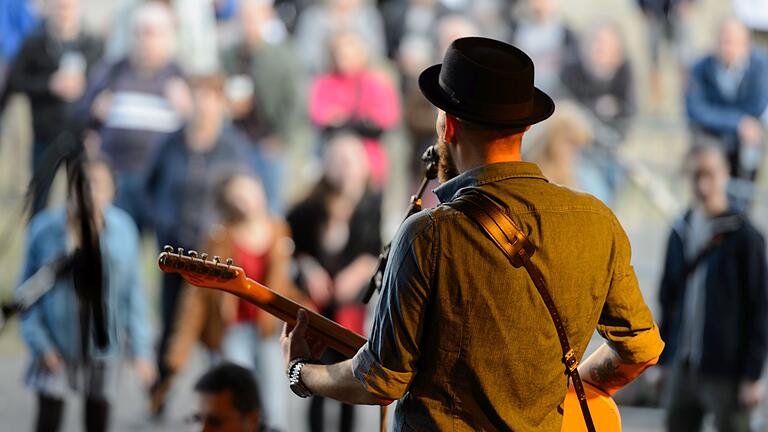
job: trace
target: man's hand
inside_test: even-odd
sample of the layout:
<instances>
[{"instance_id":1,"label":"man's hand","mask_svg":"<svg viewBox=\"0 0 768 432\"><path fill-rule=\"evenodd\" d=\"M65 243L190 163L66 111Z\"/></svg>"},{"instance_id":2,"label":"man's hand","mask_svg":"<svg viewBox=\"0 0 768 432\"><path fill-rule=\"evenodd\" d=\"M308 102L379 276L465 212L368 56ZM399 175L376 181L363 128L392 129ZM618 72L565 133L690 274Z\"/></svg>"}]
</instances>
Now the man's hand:
<instances>
[{"instance_id":1,"label":"man's hand","mask_svg":"<svg viewBox=\"0 0 768 432\"><path fill-rule=\"evenodd\" d=\"M157 370L154 364L148 360L142 359L136 359L134 362L134 367L137 374L141 380L144 385L148 388L156 381L157 377Z\"/></svg>"},{"instance_id":2,"label":"man's hand","mask_svg":"<svg viewBox=\"0 0 768 432\"><path fill-rule=\"evenodd\" d=\"M104 90L96 96L92 104L91 108L91 112L93 116L102 122L106 121L111 111L114 97L112 92L108 90Z\"/></svg>"},{"instance_id":3,"label":"man's hand","mask_svg":"<svg viewBox=\"0 0 768 432\"><path fill-rule=\"evenodd\" d=\"M334 291L334 295L337 302L344 303L354 302L359 295L361 290L366 286L372 275L375 271L378 262L376 257L369 255L362 255L337 274L333 281Z\"/></svg>"},{"instance_id":4,"label":"man's hand","mask_svg":"<svg viewBox=\"0 0 768 432\"><path fill-rule=\"evenodd\" d=\"M750 116L743 117L738 126L738 135L741 142L750 145L758 144L762 141L763 135L763 127L759 120Z\"/></svg>"},{"instance_id":5,"label":"man's hand","mask_svg":"<svg viewBox=\"0 0 768 432\"><path fill-rule=\"evenodd\" d=\"M750 408L754 408L762 401L764 393L764 387L762 381L756 381L746 380L741 382L739 390L739 403L743 406Z\"/></svg>"},{"instance_id":6,"label":"man's hand","mask_svg":"<svg viewBox=\"0 0 768 432\"><path fill-rule=\"evenodd\" d=\"M298 357L313 359L319 358L325 348L321 341L314 341L307 338L306 332L309 320L306 310L300 309L297 315L296 325L292 328L285 322L281 338L281 344L286 367L291 360Z\"/></svg>"},{"instance_id":7,"label":"man's hand","mask_svg":"<svg viewBox=\"0 0 768 432\"><path fill-rule=\"evenodd\" d=\"M78 99L83 93L85 89L85 77L80 73L66 72L59 70L52 75L49 82L49 88L51 92L66 102L72 102Z\"/></svg>"},{"instance_id":8,"label":"man's hand","mask_svg":"<svg viewBox=\"0 0 768 432\"><path fill-rule=\"evenodd\" d=\"M63 361L58 353L54 351L50 351L42 356L42 363L46 370L50 372L55 372L59 370L63 365Z\"/></svg>"},{"instance_id":9,"label":"man's hand","mask_svg":"<svg viewBox=\"0 0 768 432\"><path fill-rule=\"evenodd\" d=\"M307 364L301 369L301 380L307 388L317 395L331 398L349 404L389 405L393 400L371 394L354 375L351 359L333 365ZM281 343L286 367L291 360L300 357L311 359L317 359L325 348L321 342L314 342L306 337L306 333L309 321L309 315L304 309L298 311L296 324L292 329L286 323L281 338Z\"/></svg>"},{"instance_id":10,"label":"man's hand","mask_svg":"<svg viewBox=\"0 0 768 432\"><path fill-rule=\"evenodd\" d=\"M327 271L318 263L312 258L306 256L299 259L299 264L302 270L307 289L311 299L317 306L322 307L329 303L333 296L333 281Z\"/></svg>"},{"instance_id":11,"label":"man's hand","mask_svg":"<svg viewBox=\"0 0 768 432\"><path fill-rule=\"evenodd\" d=\"M185 83L183 79L177 77L175 78L171 78L167 83L164 90L164 95L165 97L173 108L181 117L186 119L189 118L193 110L194 104L192 95L189 86Z\"/></svg>"}]
</instances>

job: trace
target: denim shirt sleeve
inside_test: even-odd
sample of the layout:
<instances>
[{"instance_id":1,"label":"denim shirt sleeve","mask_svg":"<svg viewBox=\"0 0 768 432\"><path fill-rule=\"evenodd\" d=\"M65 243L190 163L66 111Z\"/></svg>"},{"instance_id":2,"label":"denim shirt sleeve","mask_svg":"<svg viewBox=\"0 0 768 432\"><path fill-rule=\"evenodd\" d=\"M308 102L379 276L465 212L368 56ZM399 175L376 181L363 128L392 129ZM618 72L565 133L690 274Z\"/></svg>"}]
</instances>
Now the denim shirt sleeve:
<instances>
[{"instance_id":1,"label":"denim shirt sleeve","mask_svg":"<svg viewBox=\"0 0 768 432\"><path fill-rule=\"evenodd\" d=\"M388 399L398 399L405 394L417 370L417 362L420 356L419 345L422 333L424 316L429 303L432 275L437 248L434 223L429 212L422 212L407 219L393 241L390 260L385 271L382 292L377 308L370 339L359 351L353 359L353 374L371 394Z\"/></svg>"},{"instance_id":2,"label":"denim shirt sleeve","mask_svg":"<svg viewBox=\"0 0 768 432\"><path fill-rule=\"evenodd\" d=\"M606 300L598 322L597 330L608 343L620 356L624 361L635 363L643 363L658 357L663 350L664 345L651 313L642 296L635 273L630 261L631 255L630 244L626 234L618 222L614 220L614 265L612 278Z\"/></svg>"}]
</instances>

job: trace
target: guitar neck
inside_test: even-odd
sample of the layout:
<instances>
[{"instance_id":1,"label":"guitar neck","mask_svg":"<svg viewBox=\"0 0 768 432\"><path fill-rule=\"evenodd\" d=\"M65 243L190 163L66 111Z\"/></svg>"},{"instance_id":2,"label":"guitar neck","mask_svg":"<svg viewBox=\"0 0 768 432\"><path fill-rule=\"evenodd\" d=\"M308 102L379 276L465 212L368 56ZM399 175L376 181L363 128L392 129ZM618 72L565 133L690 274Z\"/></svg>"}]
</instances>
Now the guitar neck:
<instances>
[{"instance_id":1,"label":"guitar neck","mask_svg":"<svg viewBox=\"0 0 768 432\"><path fill-rule=\"evenodd\" d=\"M303 309L307 312L309 319L307 332L310 337L321 341L326 345L348 358L352 358L367 341L364 337L315 312L308 310L304 307L261 284L247 277L240 290L225 290L257 306L268 313L291 325L295 325L298 310Z\"/></svg>"}]
</instances>

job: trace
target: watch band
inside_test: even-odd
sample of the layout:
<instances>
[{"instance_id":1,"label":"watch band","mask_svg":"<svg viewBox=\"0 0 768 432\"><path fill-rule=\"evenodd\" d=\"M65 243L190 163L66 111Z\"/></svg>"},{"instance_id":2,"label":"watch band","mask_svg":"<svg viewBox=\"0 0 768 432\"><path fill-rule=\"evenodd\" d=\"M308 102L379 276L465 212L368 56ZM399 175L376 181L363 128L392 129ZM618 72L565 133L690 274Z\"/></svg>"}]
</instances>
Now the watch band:
<instances>
[{"instance_id":1,"label":"watch band","mask_svg":"<svg viewBox=\"0 0 768 432\"><path fill-rule=\"evenodd\" d=\"M294 359L289 362L286 372L289 380L289 385L294 394L302 398L306 398L313 395L312 391L301 381L301 371L306 364L314 364L314 362L308 359L299 357Z\"/></svg>"}]
</instances>

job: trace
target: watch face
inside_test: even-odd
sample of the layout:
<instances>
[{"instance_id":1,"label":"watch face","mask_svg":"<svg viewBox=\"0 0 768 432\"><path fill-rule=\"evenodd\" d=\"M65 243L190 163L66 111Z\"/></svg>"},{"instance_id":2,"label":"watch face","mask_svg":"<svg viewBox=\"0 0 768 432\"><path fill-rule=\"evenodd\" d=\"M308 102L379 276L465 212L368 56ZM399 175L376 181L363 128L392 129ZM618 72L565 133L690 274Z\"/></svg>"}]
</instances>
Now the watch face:
<instances>
[{"instance_id":1,"label":"watch face","mask_svg":"<svg viewBox=\"0 0 768 432\"><path fill-rule=\"evenodd\" d=\"M290 389L298 396L302 398L306 398L312 395L310 391L303 385L302 384L297 382L298 383L291 383L290 385Z\"/></svg>"}]
</instances>

